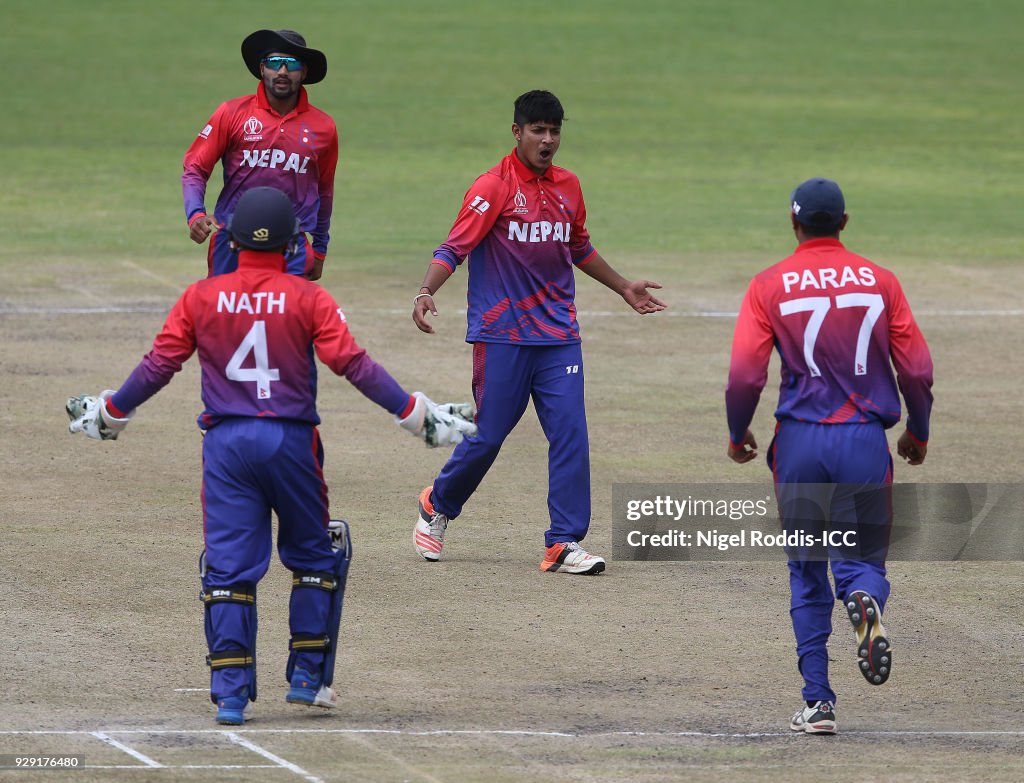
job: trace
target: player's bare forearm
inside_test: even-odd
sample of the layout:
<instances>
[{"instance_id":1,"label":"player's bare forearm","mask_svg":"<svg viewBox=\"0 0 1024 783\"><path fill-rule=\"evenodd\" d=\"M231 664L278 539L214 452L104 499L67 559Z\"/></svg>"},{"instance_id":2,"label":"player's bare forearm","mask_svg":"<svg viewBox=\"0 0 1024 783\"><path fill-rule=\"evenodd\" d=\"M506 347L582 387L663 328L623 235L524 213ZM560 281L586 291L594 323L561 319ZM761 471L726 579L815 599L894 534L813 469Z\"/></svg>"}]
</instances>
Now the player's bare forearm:
<instances>
[{"instance_id":1,"label":"player's bare forearm","mask_svg":"<svg viewBox=\"0 0 1024 783\"><path fill-rule=\"evenodd\" d=\"M434 303L433 296L448 278L451 274L446 266L432 261L428 268L419 291L415 297L412 317L417 327L425 333L434 333L433 326L428 322L426 317L428 313L436 318L439 314Z\"/></svg>"},{"instance_id":2,"label":"player's bare forearm","mask_svg":"<svg viewBox=\"0 0 1024 783\"><path fill-rule=\"evenodd\" d=\"M650 288L660 289L661 285L656 282L642 279L630 281L617 272L600 254L595 252L594 257L580 268L589 276L617 293L637 312L643 314L653 313L666 309L667 305L662 301L649 292Z\"/></svg>"}]
</instances>

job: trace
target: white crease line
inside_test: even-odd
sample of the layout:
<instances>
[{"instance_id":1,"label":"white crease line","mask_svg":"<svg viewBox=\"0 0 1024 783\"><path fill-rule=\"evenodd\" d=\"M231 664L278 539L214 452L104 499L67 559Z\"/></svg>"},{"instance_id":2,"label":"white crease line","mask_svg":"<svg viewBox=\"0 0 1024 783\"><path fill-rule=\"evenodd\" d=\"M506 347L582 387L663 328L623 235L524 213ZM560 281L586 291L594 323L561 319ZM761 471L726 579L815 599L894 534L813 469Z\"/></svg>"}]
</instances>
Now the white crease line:
<instances>
[{"instance_id":1,"label":"white crease line","mask_svg":"<svg viewBox=\"0 0 1024 783\"><path fill-rule=\"evenodd\" d=\"M271 764L261 765L242 765L238 764L228 765L221 765L212 764L208 765L164 765L159 768L171 770L178 769L210 769L217 770L240 769L281 769L278 765ZM96 770L122 770L127 769L139 771L156 768L144 767L137 765L93 765L87 764L81 769Z\"/></svg>"},{"instance_id":2,"label":"white crease line","mask_svg":"<svg viewBox=\"0 0 1024 783\"><path fill-rule=\"evenodd\" d=\"M278 756L231 731L222 731L221 733L233 742L267 759L281 767L290 771L302 777L310 783L324 783L321 779L308 773L302 768Z\"/></svg>"},{"instance_id":3,"label":"white crease line","mask_svg":"<svg viewBox=\"0 0 1024 783\"><path fill-rule=\"evenodd\" d=\"M98 739L120 750L138 760L148 767L155 768L161 768L165 766L138 751L114 739L101 731L88 732Z\"/></svg>"},{"instance_id":4,"label":"white crease line","mask_svg":"<svg viewBox=\"0 0 1024 783\"><path fill-rule=\"evenodd\" d=\"M404 736L458 736L462 735L513 736L582 739L598 737L632 736L661 738L684 737L738 739L758 737L788 737L793 735L790 731L768 732L743 732L661 731L623 730L604 732L569 732L542 730L462 729L444 729L424 730L368 728L308 729L267 728L263 729L238 729L231 734L374 734ZM1024 730L911 730L842 730L843 735L853 734L863 736L1000 737L1024 737ZM225 730L209 729L106 729L104 734L131 735L183 735L226 734ZM81 730L0 730L1 735L87 735L98 736L104 732Z\"/></svg>"},{"instance_id":5,"label":"white crease line","mask_svg":"<svg viewBox=\"0 0 1024 783\"><path fill-rule=\"evenodd\" d=\"M209 693L211 689L207 688L175 688L174 691L177 692L187 693L188 692L196 692Z\"/></svg>"}]
</instances>

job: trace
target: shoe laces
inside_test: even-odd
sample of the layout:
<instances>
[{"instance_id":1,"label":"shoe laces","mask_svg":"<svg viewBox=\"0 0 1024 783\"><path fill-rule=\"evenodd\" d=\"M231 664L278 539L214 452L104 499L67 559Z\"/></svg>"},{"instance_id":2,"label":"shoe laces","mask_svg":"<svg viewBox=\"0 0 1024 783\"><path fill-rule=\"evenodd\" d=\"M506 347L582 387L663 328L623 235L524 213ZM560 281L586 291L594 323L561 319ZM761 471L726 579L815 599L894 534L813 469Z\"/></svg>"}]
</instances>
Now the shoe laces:
<instances>
[{"instance_id":1,"label":"shoe laces","mask_svg":"<svg viewBox=\"0 0 1024 783\"><path fill-rule=\"evenodd\" d=\"M442 537L446 529L449 520L446 516L440 513L435 513L431 515L429 523L429 534L433 537L438 539Z\"/></svg>"},{"instance_id":2,"label":"shoe laces","mask_svg":"<svg viewBox=\"0 0 1024 783\"><path fill-rule=\"evenodd\" d=\"M565 549L568 553L566 557L566 562L576 565L593 556L588 552L577 542L565 542Z\"/></svg>"}]
</instances>

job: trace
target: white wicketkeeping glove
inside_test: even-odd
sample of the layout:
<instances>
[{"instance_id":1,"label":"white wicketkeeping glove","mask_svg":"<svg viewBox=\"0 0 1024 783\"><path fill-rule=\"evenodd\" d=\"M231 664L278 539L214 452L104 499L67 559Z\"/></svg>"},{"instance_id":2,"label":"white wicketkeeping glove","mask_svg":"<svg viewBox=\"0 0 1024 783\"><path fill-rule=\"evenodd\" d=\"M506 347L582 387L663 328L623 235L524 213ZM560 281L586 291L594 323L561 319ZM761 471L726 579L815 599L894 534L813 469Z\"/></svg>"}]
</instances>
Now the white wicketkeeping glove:
<instances>
[{"instance_id":1,"label":"white wicketkeeping glove","mask_svg":"<svg viewBox=\"0 0 1024 783\"><path fill-rule=\"evenodd\" d=\"M476 435L477 427L473 420L475 411L472 403L435 403L421 392L413 392L416 401L413 411L403 419L395 418L398 424L416 436L423 438L427 446L432 448L443 445L457 445L466 436Z\"/></svg>"},{"instance_id":2,"label":"white wicketkeeping glove","mask_svg":"<svg viewBox=\"0 0 1024 783\"><path fill-rule=\"evenodd\" d=\"M120 432L126 427L134 414L134 411L124 418L113 417L106 409L104 402L115 394L115 390L105 390L98 396L80 395L67 399L66 411L70 419L69 433L83 432L90 438L100 440L115 440Z\"/></svg>"}]
</instances>

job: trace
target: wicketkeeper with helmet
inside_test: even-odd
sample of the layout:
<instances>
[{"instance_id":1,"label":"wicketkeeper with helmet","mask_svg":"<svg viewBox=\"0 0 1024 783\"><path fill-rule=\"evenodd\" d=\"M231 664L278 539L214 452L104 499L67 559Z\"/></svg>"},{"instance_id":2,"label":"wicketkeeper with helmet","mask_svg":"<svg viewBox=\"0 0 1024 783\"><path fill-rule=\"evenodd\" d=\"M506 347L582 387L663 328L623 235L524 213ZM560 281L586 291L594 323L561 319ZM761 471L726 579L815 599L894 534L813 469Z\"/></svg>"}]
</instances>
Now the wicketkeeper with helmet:
<instances>
[{"instance_id":1,"label":"wicketkeeper with helmet","mask_svg":"<svg viewBox=\"0 0 1024 783\"><path fill-rule=\"evenodd\" d=\"M118 390L73 397L66 402L71 430L99 440L115 440L140 405L164 387L196 350L200 356L204 410L197 421L204 432L202 497L205 547L201 568L212 694L220 724L242 724L249 701L256 699L256 587L268 568L272 545L271 510L279 519L278 551L282 563L294 573L289 612L291 636L287 673L289 702L322 707L335 707L336 696L331 687L344 590L351 550L346 522L330 520L316 407L317 372L313 354L370 399L396 416L396 422L431 446L455 444L476 431L471 404L436 405L420 392L410 395L354 341L338 303L321 286L286 272L286 253L300 231L288 196L273 188L253 188L241 196L228 227L240 261L237 271L193 283L175 304L150 350Z\"/></svg>"}]
</instances>

